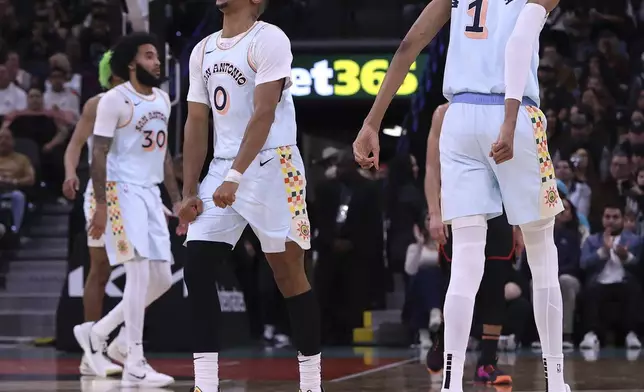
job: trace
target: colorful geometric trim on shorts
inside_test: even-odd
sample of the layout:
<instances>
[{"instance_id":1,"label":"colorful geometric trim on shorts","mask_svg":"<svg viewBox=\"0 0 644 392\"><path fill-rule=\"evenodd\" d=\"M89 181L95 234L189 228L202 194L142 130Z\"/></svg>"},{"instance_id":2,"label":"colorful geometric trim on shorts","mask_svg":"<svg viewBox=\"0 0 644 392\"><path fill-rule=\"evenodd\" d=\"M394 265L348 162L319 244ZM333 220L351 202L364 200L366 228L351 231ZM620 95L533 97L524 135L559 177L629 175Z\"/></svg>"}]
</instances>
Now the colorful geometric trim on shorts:
<instances>
[{"instance_id":1,"label":"colorful geometric trim on shorts","mask_svg":"<svg viewBox=\"0 0 644 392\"><path fill-rule=\"evenodd\" d=\"M305 216L307 213L306 209L305 180L302 174L292 163L292 148L289 146L285 146L276 148L278 155L279 153L281 170L283 174L283 179L287 196L287 200L291 213L293 217Z\"/></svg>"},{"instance_id":2,"label":"colorful geometric trim on shorts","mask_svg":"<svg viewBox=\"0 0 644 392\"><path fill-rule=\"evenodd\" d=\"M539 108L532 106L527 106L526 108L529 114L533 127L534 136L537 147L537 154L541 179L541 183L545 183L555 179L555 170L549 153L547 139L545 117L544 113Z\"/></svg>"},{"instance_id":3,"label":"colorful geometric trim on shorts","mask_svg":"<svg viewBox=\"0 0 644 392\"><path fill-rule=\"evenodd\" d=\"M129 259L133 251L129 240L126 235L121 213L119 202L116 182L108 181L106 184L106 191L107 209L109 224L116 246L117 251L120 257L126 256Z\"/></svg>"}]
</instances>

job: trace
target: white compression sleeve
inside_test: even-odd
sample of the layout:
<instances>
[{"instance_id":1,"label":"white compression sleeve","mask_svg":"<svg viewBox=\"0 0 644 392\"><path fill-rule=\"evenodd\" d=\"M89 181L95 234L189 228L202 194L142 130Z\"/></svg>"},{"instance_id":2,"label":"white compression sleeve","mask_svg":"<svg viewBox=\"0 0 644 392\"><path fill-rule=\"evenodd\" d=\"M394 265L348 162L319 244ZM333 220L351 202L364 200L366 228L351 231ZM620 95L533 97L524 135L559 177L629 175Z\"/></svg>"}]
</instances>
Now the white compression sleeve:
<instances>
[{"instance_id":1,"label":"white compression sleeve","mask_svg":"<svg viewBox=\"0 0 644 392\"><path fill-rule=\"evenodd\" d=\"M524 7L519 16L514 29L507 43L505 53L505 82L506 88L505 99L515 99L521 101L523 97L532 59L534 46L537 42L540 32L543 27L547 14L546 9L539 4L529 3Z\"/></svg>"}]
</instances>

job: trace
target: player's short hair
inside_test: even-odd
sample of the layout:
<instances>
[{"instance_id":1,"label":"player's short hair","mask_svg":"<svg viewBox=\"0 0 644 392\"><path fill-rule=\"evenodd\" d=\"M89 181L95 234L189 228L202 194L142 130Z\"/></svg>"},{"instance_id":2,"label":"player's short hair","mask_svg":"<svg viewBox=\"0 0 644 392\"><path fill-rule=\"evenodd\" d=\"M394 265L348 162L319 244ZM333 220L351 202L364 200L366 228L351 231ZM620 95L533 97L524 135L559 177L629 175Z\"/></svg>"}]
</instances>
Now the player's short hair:
<instances>
[{"instance_id":1,"label":"player's short hair","mask_svg":"<svg viewBox=\"0 0 644 392\"><path fill-rule=\"evenodd\" d=\"M121 39L112 50L112 56L110 62L110 67L113 74L126 81L129 81L130 77L129 70L129 64L133 61L137 54L138 50L141 45L150 44L158 48L156 37L152 34L140 32L136 32L120 38Z\"/></svg>"}]
</instances>

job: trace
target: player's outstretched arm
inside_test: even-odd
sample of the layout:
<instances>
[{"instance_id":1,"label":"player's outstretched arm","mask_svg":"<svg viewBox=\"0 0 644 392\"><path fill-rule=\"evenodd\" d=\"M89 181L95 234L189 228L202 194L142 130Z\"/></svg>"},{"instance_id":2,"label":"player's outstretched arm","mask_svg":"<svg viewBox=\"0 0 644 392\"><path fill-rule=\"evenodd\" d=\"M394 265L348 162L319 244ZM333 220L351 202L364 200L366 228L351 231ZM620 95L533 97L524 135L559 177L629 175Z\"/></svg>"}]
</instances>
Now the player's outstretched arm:
<instances>
[{"instance_id":1,"label":"player's outstretched arm","mask_svg":"<svg viewBox=\"0 0 644 392\"><path fill-rule=\"evenodd\" d=\"M378 131L383 118L386 111L409 71L411 66L419 54L431 41L450 18L451 8L451 0L432 0L425 8L402 41L394 56L372 107L365 121Z\"/></svg>"},{"instance_id":2,"label":"player's outstretched arm","mask_svg":"<svg viewBox=\"0 0 644 392\"><path fill-rule=\"evenodd\" d=\"M556 7L560 0L529 0L518 17L515 27L508 40L505 52L505 59L506 111L505 122L515 124L527 81L534 47L538 41L539 35L545 23L548 13Z\"/></svg>"},{"instance_id":3,"label":"player's outstretched arm","mask_svg":"<svg viewBox=\"0 0 644 392\"><path fill-rule=\"evenodd\" d=\"M78 190L78 181L76 173L82 148L87 141L93 130L94 123L96 116L96 110L100 97L92 97L85 104L79 120L72 135L71 139L66 149L64 157L65 177L65 182L73 182L64 186L64 190L68 190L70 192L65 192L66 196L74 196L71 194Z\"/></svg>"}]
</instances>

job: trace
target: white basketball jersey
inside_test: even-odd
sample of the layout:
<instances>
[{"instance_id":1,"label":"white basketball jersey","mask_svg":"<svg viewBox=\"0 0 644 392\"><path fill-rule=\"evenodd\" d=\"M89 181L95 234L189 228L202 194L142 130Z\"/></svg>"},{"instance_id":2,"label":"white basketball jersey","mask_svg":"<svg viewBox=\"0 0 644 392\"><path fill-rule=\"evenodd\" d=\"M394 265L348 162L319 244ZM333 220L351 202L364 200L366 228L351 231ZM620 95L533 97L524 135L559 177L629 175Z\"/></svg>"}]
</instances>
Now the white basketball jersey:
<instances>
[{"instance_id":1,"label":"white basketball jersey","mask_svg":"<svg viewBox=\"0 0 644 392\"><path fill-rule=\"evenodd\" d=\"M234 158L237 154L246 129L254 110L254 96L256 71L250 63L250 54L253 49L254 40L268 24L263 22L257 22L242 38L230 47L221 46L218 42L222 32L216 32L205 40L202 67L203 76L208 92L214 119L214 157L221 158ZM275 111L275 118L268 137L262 149L266 150L289 145L295 145L297 129L293 99L289 89L284 89Z\"/></svg>"},{"instance_id":2,"label":"white basketball jersey","mask_svg":"<svg viewBox=\"0 0 644 392\"><path fill-rule=\"evenodd\" d=\"M166 154L168 138L167 130L170 113L170 103L165 94L162 90L155 88L153 96L146 96L138 94L129 82L113 88L123 95L123 99L132 108L132 115L130 121L116 129L107 162L107 180L133 184L146 187L156 186L164 181L164 161Z\"/></svg>"},{"instance_id":3,"label":"white basketball jersey","mask_svg":"<svg viewBox=\"0 0 644 392\"><path fill-rule=\"evenodd\" d=\"M91 166L92 159L93 149L93 133L91 133L86 142L88 154L88 161ZM100 93L96 95L99 99L106 93Z\"/></svg>"},{"instance_id":4,"label":"white basketball jersey","mask_svg":"<svg viewBox=\"0 0 644 392\"><path fill-rule=\"evenodd\" d=\"M445 71L443 92L448 101L456 94L466 92L489 94L505 94L504 72L505 64L505 52L507 41L515 27L519 15L528 0L452 0L452 6L449 44ZM537 75L539 55L538 38L533 53L530 73L524 94L539 104L539 87Z\"/></svg>"}]
</instances>

